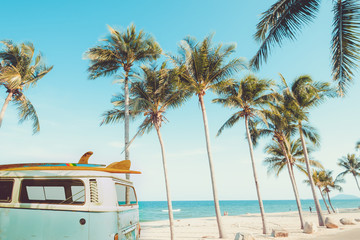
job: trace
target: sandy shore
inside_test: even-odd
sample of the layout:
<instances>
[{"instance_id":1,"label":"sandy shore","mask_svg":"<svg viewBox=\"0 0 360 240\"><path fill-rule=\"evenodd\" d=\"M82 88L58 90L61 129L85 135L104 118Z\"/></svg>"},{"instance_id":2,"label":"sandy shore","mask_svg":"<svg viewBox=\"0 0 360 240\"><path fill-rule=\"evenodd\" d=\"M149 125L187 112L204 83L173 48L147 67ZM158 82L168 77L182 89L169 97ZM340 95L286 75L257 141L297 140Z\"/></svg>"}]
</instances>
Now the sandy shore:
<instances>
[{"instance_id":1,"label":"sandy shore","mask_svg":"<svg viewBox=\"0 0 360 240\"><path fill-rule=\"evenodd\" d=\"M318 239L327 240L360 240L360 223L354 221L355 218L360 218L360 209L340 209L339 213L331 214L324 213L324 217L330 217L335 221L340 228L334 229L328 229L324 227L318 227L317 232L312 234L306 234L301 231L297 212L270 213L266 214L267 218L269 234L263 236L261 228L262 226L260 214L248 214L237 216L224 216L222 219L229 240L233 240L238 232L243 233L250 234L257 239L274 239L271 235L272 229L284 229L289 233L289 237L285 238L279 238L277 239L296 240ZM175 221L175 230L176 238L180 240L211 239L218 239L218 234L216 220L215 216L206 218L184 219ZM141 224L142 229L141 234L141 240L162 240L169 239L169 225L168 221L156 221L152 222L145 222ZM313 222L316 226L318 222L316 213L304 212L304 219L308 222ZM352 219L355 225L343 225L338 221L342 218L347 218Z\"/></svg>"}]
</instances>

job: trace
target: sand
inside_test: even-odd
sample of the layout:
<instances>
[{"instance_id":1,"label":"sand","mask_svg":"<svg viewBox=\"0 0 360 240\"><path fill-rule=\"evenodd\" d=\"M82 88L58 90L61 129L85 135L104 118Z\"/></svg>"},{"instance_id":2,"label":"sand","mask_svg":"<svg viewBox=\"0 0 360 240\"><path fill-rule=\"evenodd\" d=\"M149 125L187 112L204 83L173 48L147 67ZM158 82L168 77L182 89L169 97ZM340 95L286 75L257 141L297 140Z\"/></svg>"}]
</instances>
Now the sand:
<instances>
[{"instance_id":1,"label":"sand","mask_svg":"<svg viewBox=\"0 0 360 240\"><path fill-rule=\"evenodd\" d=\"M334 229L328 229L325 227L318 227L316 233L310 234L305 234L300 228L298 213L294 212L270 213L266 214L268 224L267 228L269 233L266 235L262 235L262 224L260 214L247 214L236 216L223 216L222 219L227 235L227 240L234 240L237 233L251 234L256 239L274 239L271 235L272 229L284 229L289 233L289 237L285 238L275 238L277 239L292 240L306 240L310 239L335 240L360 240L360 223L353 220L360 217L360 209L342 209L337 213L329 214L324 212L324 218L329 217L333 219L340 228ZM175 220L175 229L176 239L181 240L210 239L218 239L218 231L215 217L209 217L205 218L199 218ZM141 223L141 240L161 240L170 239L169 230L169 223L167 219L166 221L157 221ZM313 222L316 226L318 222L316 213L304 212L304 218L306 222ZM342 218L347 218L352 219L355 225L343 225L338 221Z\"/></svg>"}]
</instances>

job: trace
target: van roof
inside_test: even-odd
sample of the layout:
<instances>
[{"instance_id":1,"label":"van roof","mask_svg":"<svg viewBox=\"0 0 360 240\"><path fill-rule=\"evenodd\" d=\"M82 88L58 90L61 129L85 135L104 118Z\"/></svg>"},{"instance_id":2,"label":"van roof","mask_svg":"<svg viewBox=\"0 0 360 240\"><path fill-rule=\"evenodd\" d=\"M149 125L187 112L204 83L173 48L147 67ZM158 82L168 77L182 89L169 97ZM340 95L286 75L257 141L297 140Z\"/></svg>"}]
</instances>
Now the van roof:
<instances>
[{"instance_id":1,"label":"van roof","mask_svg":"<svg viewBox=\"0 0 360 240\"><path fill-rule=\"evenodd\" d=\"M34 178L34 177L39 178L44 177L55 178L59 178L63 177L67 178L74 177L78 178L81 177L85 178L102 177L108 177L118 179L123 181L126 180L120 177L119 174L110 173L101 171L89 171L69 170L28 170L24 171L0 171L0 178Z\"/></svg>"}]
</instances>

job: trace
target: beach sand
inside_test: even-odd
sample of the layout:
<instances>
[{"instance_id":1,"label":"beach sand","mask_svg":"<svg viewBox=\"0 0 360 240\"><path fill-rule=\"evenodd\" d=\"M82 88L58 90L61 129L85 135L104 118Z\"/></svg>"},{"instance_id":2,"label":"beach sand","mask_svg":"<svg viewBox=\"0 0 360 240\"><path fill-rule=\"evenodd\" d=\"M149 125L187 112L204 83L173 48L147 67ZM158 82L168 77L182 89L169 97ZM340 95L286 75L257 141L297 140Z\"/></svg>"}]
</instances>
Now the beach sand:
<instances>
[{"instance_id":1,"label":"beach sand","mask_svg":"<svg viewBox=\"0 0 360 240\"><path fill-rule=\"evenodd\" d=\"M305 234L300 228L299 216L297 212L267 213L268 232L267 236L262 234L262 224L260 214L246 214L238 216L223 216L222 219L227 235L226 239L233 240L237 233L251 234L255 239L274 239L271 235L272 229L284 229L289 233L289 237L285 238L276 238L276 239L293 240L306 240L310 239L333 240L360 240L360 223L354 221L355 218L360 218L360 209L341 209L338 213L328 214L324 212L324 218L329 217L340 227L336 229L328 229L325 227L317 227L317 232L312 234ZM219 239L216 221L216 217L209 217L205 218L199 218L175 220L175 229L176 239L183 240L208 239ZM170 239L169 230L169 221L161 221L145 222L141 223L141 240L161 240ZM304 220L308 222L312 222L317 226L318 222L316 213L304 212ZM350 218L356 225L343 225L338 221L342 218Z\"/></svg>"}]
</instances>

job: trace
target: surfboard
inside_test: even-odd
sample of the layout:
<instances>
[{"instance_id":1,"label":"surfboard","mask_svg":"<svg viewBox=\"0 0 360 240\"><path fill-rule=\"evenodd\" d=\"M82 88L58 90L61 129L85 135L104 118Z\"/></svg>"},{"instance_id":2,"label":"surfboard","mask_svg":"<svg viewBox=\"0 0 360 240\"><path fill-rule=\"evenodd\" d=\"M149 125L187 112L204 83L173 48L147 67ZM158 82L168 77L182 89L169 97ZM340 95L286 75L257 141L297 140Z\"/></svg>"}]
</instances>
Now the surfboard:
<instances>
[{"instance_id":1,"label":"surfboard","mask_svg":"<svg viewBox=\"0 0 360 240\"><path fill-rule=\"evenodd\" d=\"M72 166L91 167L103 167L107 165L101 164L87 164L69 163L20 163L18 164L12 164L0 165L0 170L3 170L11 168L18 168L37 167L53 167L68 166Z\"/></svg>"},{"instance_id":2,"label":"surfboard","mask_svg":"<svg viewBox=\"0 0 360 240\"><path fill-rule=\"evenodd\" d=\"M99 171L111 173L122 173L137 174L141 174L141 172L132 170L121 169L104 167L94 167L74 166L35 166L33 167L24 167L1 169L4 171L28 171L32 170L41 171L55 170L62 171L73 171L71 170L80 171Z\"/></svg>"},{"instance_id":3,"label":"surfboard","mask_svg":"<svg viewBox=\"0 0 360 240\"><path fill-rule=\"evenodd\" d=\"M62 170L67 171L71 170L80 171L100 171L112 173L121 173L138 174L142 173L138 171L130 170L131 162L130 160L122 160L124 161L116 162L112 163L106 167L106 165L98 164L90 164L68 163L30 163L14 164L0 165L0 170L5 171L27 171L31 170L35 171L48 170Z\"/></svg>"}]
</instances>

